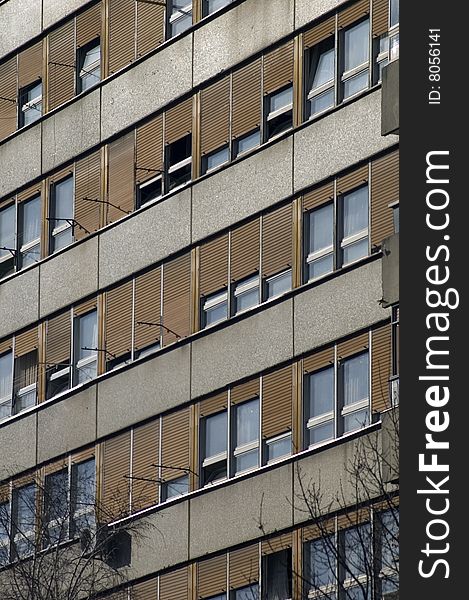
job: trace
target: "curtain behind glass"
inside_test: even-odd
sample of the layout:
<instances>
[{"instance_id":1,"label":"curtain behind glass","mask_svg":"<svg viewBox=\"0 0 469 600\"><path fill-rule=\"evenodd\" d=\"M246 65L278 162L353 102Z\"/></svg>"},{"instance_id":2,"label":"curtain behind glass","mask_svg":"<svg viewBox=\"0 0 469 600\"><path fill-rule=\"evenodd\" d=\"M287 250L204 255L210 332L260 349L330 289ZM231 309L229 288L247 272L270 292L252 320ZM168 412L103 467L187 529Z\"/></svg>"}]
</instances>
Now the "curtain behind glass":
<instances>
[{"instance_id":1,"label":"curtain behind glass","mask_svg":"<svg viewBox=\"0 0 469 600\"><path fill-rule=\"evenodd\" d=\"M267 591L265 600L287 600L290 596L290 592L288 572L289 552L287 551L283 551L268 556L267 577L266 587Z\"/></svg>"},{"instance_id":2,"label":"curtain behind glass","mask_svg":"<svg viewBox=\"0 0 469 600\"><path fill-rule=\"evenodd\" d=\"M1 211L0 212L0 247L15 249L15 206L14 204L9 207ZM0 250L0 259L6 255L11 256L11 253L7 250Z\"/></svg>"},{"instance_id":3,"label":"curtain behind glass","mask_svg":"<svg viewBox=\"0 0 469 600\"><path fill-rule=\"evenodd\" d=\"M368 186L365 186L345 195L343 199L343 232L344 238L346 238L368 228Z\"/></svg>"},{"instance_id":4,"label":"curtain behind glass","mask_svg":"<svg viewBox=\"0 0 469 600\"><path fill-rule=\"evenodd\" d=\"M81 348L96 348L97 342L97 315L96 311L93 311L79 318L79 344L80 346L78 350L80 359L90 356L95 355L97 351L88 350L84 350Z\"/></svg>"},{"instance_id":5,"label":"curtain behind glass","mask_svg":"<svg viewBox=\"0 0 469 600\"><path fill-rule=\"evenodd\" d=\"M344 60L344 71L346 72L368 61L369 55L369 21L368 19L345 31L344 38L345 55Z\"/></svg>"},{"instance_id":6,"label":"curtain behind glass","mask_svg":"<svg viewBox=\"0 0 469 600\"><path fill-rule=\"evenodd\" d=\"M23 206L23 221L22 240L19 241L23 245L38 239L40 238L41 220L41 215L40 196L37 197L24 203Z\"/></svg>"},{"instance_id":7,"label":"curtain behind glass","mask_svg":"<svg viewBox=\"0 0 469 600\"><path fill-rule=\"evenodd\" d=\"M10 352L0 357L0 399L11 396L12 374L12 353Z\"/></svg>"},{"instance_id":8,"label":"curtain behind glass","mask_svg":"<svg viewBox=\"0 0 469 600\"><path fill-rule=\"evenodd\" d=\"M312 253L331 246L333 242L333 205L330 204L319 209L312 211L309 216L309 252Z\"/></svg>"},{"instance_id":9,"label":"curtain behind glass","mask_svg":"<svg viewBox=\"0 0 469 600\"><path fill-rule=\"evenodd\" d=\"M334 370L332 367L311 375L309 380L310 390L310 417L315 417L332 411L334 407L333 403L334 399Z\"/></svg>"},{"instance_id":10,"label":"curtain behind glass","mask_svg":"<svg viewBox=\"0 0 469 600\"><path fill-rule=\"evenodd\" d=\"M237 447L259 439L259 400L255 399L239 405L237 407Z\"/></svg>"},{"instance_id":11,"label":"curtain behind glass","mask_svg":"<svg viewBox=\"0 0 469 600\"><path fill-rule=\"evenodd\" d=\"M334 49L332 49L325 51L321 53L319 58L313 81L312 88L313 89L317 88L326 83L333 80L334 74Z\"/></svg>"},{"instance_id":12,"label":"curtain behind glass","mask_svg":"<svg viewBox=\"0 0 469 600\"><path fill-rule=\"evenodd\" d=\"M344 401L344 405L349 405L364 399L368 398L369 381L368 364L368 353L349 359L343 362L343 368Z\"/></svg>"},{"instance_id":13,"label":"curtain behind glass","mask_svg":"<svg viewBox=\"0 0 469 600\"><path fill-rule=\"evenodd\" d=\"M226 451L227 447L227 413L225 411L216 415L206 418L205 425L205 458L211 457Z\"/></svg>"}]
</instances>

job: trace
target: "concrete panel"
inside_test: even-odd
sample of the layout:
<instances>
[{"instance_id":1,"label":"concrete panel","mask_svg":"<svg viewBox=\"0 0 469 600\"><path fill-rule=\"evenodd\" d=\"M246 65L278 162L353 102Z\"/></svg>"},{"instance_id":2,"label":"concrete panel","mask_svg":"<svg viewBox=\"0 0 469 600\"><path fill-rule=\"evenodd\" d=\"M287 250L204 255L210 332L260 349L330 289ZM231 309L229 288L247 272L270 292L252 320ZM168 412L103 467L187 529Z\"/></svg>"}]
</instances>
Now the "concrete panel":
<instances>
[{"instance_id":1,"label":"concrete panel","mask_svg":"<svg viewBox=\"0 0 469 600\"><path fill-rule=\"evenodd\" d=\"M290 358L292 354L292 300L287 300L234 324L193 342L192 369L192 398L213 391L227 384L275 365Z\"/></svg>"},{"instance_id":2,"label":"concrete panel","mask_svg":"<svg viewBox=\"0 0 469 600\"><path fill-rule=\"evenodd\" d=\"M382 281L383 306L387 307L399 301L399 233L383 240Z\"/></svg>"},{"instance_id":3,"label":"concrete panel","mask_svg":"<svg viewBox=\"0 0 469 600\"><path fill-rule=\"evenodd\" d=\"M382 112L382 125L381 132L383 136L392 133L398 134L399 130L399 60L390 63L383 69L382 88L382 102L381 106Z\"/></svg>"},{"instance_id":4,"label":"concrete panel","mask_svg":"<svg viewBox=\"0 0 469 600\"><path fill-rule=\"evenodd\" d=\"M193 187L193 241L197 241L254 213L271 205L292 194L292 137L285 139L250 157L200 182Z\"/></svg>"},{"instance_id":5,"label":"concrete panel","mask_svg":"<svg viewBox=\"0 0 469 600\"><path fill-rule=\"evenodd\" d=\"M341 108L332 114L297 132L294 136L294 156L295 166L294 181L295 191L320 181L329 176L398 142L398 136L390 135L386 137L381 137L381 90L376 91Z\"/></svg>"},{"instance_id":6,"label":"concrete panel","mask_svg":"<svg viewBox=\"0 0 469 600\"><path fill-rule=\"evenodd\" d=\"M33 267L11 279L0 283L0 338L38 320L39 316L39 267Z\"/></svg>"},{"instance_id":7,"label":"concrete panel","mask_svg":"<svg viewBox=\"0 0 469 600\"><path fill-rule=\"evenodd\" d=\"M52 115L43 122L43 171L46 172L62 164L87 150L100 142L100 90L98 89Z\"/></svg>"},{"instance_id":8,"label":"concrete panel","mask_svg":"<svg viewBox=\"0 0 469 600\"><path fill-rule=\"evenodd\" d=\"M188 35L147 59L108 83L102 88L102 115L101 132L103 140L159 109L169 102L191 89L192 69L192 36Z\"/></svg>"},{"instance_id":9,"label":"concrete panel","mask_svg":"<svg viewBox=\"0 0 469 600\"><path fill-rule=\"evenodd\" d=\"M265 533L271 533L292 526L292 465L288 464L232 484L190 500L190 559L237 544L258 538L262 534L260 530L261 521Z\"/></svg>"},{"instance_id":10,"label":"concrete panel","mask_svg":"<svg viewBox=\"0 0 469 600\"><path fill-rule=\"evenodd\" d=\"M0 6L0 21L2 32L0 36L0 59L32 38L40 34L41 30L41 2L24 2L21 0L11 0Z\"/></svg>"},{"instance_id":11,"label":"concrete panel","mask_svg":"<svg viewBox=\"0 0 469 600\"><path fill-rule=\"evenodd\" d=\"M0 428L0 446L1 450L0 467L0 480L17 473L35 466L36 462L36 441L37 437L36 422L36 414L33 413L16 420L4 424Z\"/></svg>"},{"instance_id":12,"label":"concrete panel","mask_svg":"<svg viewBox=\"0 0 469 600\"><path fill-rule=\"evenodd\" d=\"M118 374L98 384L98 437L107 435L188 401L190 397L190 346L186 345L138 365L122 373Z\"/></svg>"},{"instance_id":13,"label":"concrete panel","mask_svg":"<svg viewBox=\"0 0 469 600\"><path fill-rule=\"evenodd\" d=\"M100 237L99 274L99 282L100 288L106 286L164 258L174 252L190 244L191 196L191 190L187 189L169 199L132 216L127 220L105 232ZM141 244L144 239L146 244Z\"/></svg>"},{"instance_id":14,"label":"concrete panel","mask_svg":"<svg viewBox=\"0 0 469 600\"><path fill-rule=\"evenodd\" d=\"M379 303L382 295L381 286L381 266L380 261L374 261L304 292L294 298L294 349L295 355L308 351L384 319L389 315L389 311L382 308Z\"/></svg>"},{"instance_id":15,"label":"concrete panel","mask_svg":"<svg viewBox=\"0 0 469 600\"><path fill-rule=\"evenodd\" d=\"M293 31L294 0L247 0L235 8L220 16L194 32L194 86L215 75L228 69L252 55L277 41Z\"/></svg>"},{"instance_id":16,"label":"concrete panel","mask_svg":"<svg viewBox=\"0 0 469 600\"><path fill-rule=\"evenodd\" d=\"M85 5L90 3L90 0L43 0L43 28L46 28Z\"/></svg>"},{"instance_id":17,"label":"concrete panel","mask_svg":"<svg viewBox=\"0 0 469 600\"><path fill-rule=\"evenodd\" d=\"M89 388L51 405L43 407L38 413L38 463L43 462L64 453L72 451L84 445L94 442L96 438L96 406L97 386L90 386Z\"/></svg>"},{"instance_id":18,"label":"concrete panel","mask_svg":"<svg viewBox=\"0 0 469 600\"><path fill-rule=\"evenodd\" d=\"M8 194L37 177L41 174L41 123L38 124L17 135L10 140L0 145L0 198Z\"/></svg>"},{"instance_id":19,"label":"concrete panel","mask_svg":"<svg viewBox=\"0 0 469 600\"><path fill-rule=\"evenodd\" d=\"M40 314L41 318L49 313L66 306L97 290L98 282L98 237L96 236L46 261L40 265Z\"/></svg>"},{"instance_id":20,"label":"concrete panel","mask_svg":"<svg viewBox=\"0 0 469 600\"><path fill-rule=\"evenodd\" d=\"M317 19L323 14L336 8L341 4L343 4L345 0L314 0L314 3L310 0L295 0L295 28L301 27Z\"/></svg>"}]
</instances>

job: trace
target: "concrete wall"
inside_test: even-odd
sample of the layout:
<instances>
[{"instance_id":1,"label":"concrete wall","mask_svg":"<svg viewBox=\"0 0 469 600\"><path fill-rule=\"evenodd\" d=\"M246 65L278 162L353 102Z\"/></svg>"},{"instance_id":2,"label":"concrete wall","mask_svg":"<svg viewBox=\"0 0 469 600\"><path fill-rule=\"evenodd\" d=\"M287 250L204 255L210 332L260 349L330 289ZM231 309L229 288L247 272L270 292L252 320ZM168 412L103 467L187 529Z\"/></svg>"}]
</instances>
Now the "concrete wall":
<instances>
[{"instance_id":1,"label":"concrete wall","mask_svg":"<svg viewBox=\"0 0 469 600\"><path fill-rule=\"evenodd\" d=\"M382 101L381 108L382 112L381 117L382 121L381 126L381 132L383 136L399 133L399 60L390 63L383 69L382 90Z\"/></svg>"},{"instance_id":2,"label":"concrete wall","mask_svg":"<svg viewBox=\"0 0 469 600\"><path fill-rule=\"evenodd\" d=\"M10 0L4 4L0 5L0 59L31 39L41 33L41 24L42 12L41 1L24 2L23 0Z\"/></svg>"},{"instance_id":3,"label":"concrete wall","mask_svg":"<svg viewBox=\"0 0 469 600\"><path fill-rule=\"evenodd\" d=\"M387 307L399 301L399 234L395 234L383 241L382 281L382 286L383 306Z\"/></svg>"}]
</instances>

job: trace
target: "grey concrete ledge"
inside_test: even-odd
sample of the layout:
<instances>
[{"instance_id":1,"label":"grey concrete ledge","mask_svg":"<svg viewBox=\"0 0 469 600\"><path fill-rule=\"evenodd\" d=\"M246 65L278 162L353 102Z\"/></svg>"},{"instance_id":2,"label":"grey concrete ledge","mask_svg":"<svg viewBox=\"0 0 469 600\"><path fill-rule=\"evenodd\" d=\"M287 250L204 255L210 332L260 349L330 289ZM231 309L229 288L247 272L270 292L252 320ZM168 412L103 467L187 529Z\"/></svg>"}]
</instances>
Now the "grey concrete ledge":
<instances>
[{"instance_id":1,"label":"grey concrete ledge","mask_svg":"<svg viewBox=\"0 0 469 600\"><path fill-rule=\"evenodd\" d=\"M21 46L34 37L40 35L42 28L42 0L36 0L24 2L24 0L10 0L0 6L0 61L5 56ZM62 2L66 4L65 0Z\"/></svg>"}]
</instances>

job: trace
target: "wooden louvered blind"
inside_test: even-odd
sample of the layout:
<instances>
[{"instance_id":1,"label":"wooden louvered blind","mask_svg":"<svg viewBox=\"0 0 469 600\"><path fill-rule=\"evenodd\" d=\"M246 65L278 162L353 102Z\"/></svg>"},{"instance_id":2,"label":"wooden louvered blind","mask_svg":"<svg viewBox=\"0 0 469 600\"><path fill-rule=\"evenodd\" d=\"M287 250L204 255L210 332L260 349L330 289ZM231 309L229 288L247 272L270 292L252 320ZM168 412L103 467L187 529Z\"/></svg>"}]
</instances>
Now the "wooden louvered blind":
<instances>
[{"instance_id":1,"label":"wooden louvered blind","mask_svg":"<svg viewBox=\"0 0 469 600\"><path fill-rule=\"evenodd\" d=\"M135 170L134 157L134 131L112 142L109 146L109 168L108 201L116 206L105 205L106 215L106 223L111 223L121 218L134 209L134 174Z\"/></svg>"},{"instance_id":2,"label":"wooden louvered blind","mask_svg":"<svg viewBox=\"0 0 469 600\"><path fill-rule=\"evenodd\" d=\"M56 364L69 363L71 354L71 315L69 310L47 321L46 351L46 360L48 364Z\"/></svg>"},{"instance_id":3,"label":"wooden louvered blind","mask_svg":"<svg viewBox=\"0 0 469 600\"><path fill-rule=\"evenodd\" d=\"M388 205L393 202L399 200L399 152L395 151L389 154L372 162L371 185L371 239L372 245L380 246L383 240L387 237L393 234L394 230L392 209Z\"/></svg>"},{"instance_id":4,"label":"wooden louvered blind","mask_svg":"<svg viewBox=\"0 0 469 600\"><path fill-rule=\"evenodd\" d=\"M48 106L50 110L58 106L73 97L75 89L75 47L74 20L71 20L59 28L52 31L48 36L49 48L48 89Z\"/></svg>"},{"instance_id":5,"label":"wooden louvered blind","mask_svg":"<svg viewBox=\"0 0 469 600\"><path fill-rule=\"evenodd\" d=\"M135 348L138 350L156 343L160 338L160 327L157 325L147 325L141 324L141 322L152 323L161 323L161 269L158 267L136 278L135 283L135 344Z\"/></svg>"},{"instance_id":6,"label":"wooden louvered blind","mask_svg":"<svg viewBox=\"0 0 469 600\"><path fill-rule=\"evenodd\" d=\"M339 12L338 19L338 24L339 28L343 28L348 26L357 21L366 15L370 13L370 0L359 0L359 1L345 9Z\"/></svg>"},{"instance_id":7,"label":"wooden louvered blind","mask_svg":"<svg viewBox=\"0 0 469 600\"><path fill-rule=\"evenodd\" d=\"M292 266L293 252L293 207L291 203L287 205L263 216L262 221L262 271L263 277L269 277L287 269Z\"/></svg>"},{"instance_id":8,"label":"wooden louvered blind","mask_svg":"<svg viewBox=\"0 0 469 600\"><path fill-rule=\"evenodd\" d=\"M162 417L162 449L161 464L163 465L162 474L162 478L167 481L187 475L186 471L180 469L186 469L190 467L190 408L186 408Z\"/></svg>"},{"instance_id":9,"label":"wooden louvered blind","mask_svg":"<svg viewBox=\"0 0 469 600\"><path fill-rule=\"evenodd\" d=\"M0 355L7 352L11 350L13 345L13 342L11 338L3 339L0 343Z\"/></svg>"},{"instance_id":10,"label":"wooden louvered blind","mask_svg":"<svg viewBox=\"0 0 469 600\"><path fill-rule=\"evenodd\" d=\"M102 495L103 519L109 520L123 515L128 512L129 507L130 469L130 431L105 441L103 445Z\"/></svg>"},{"instance_id":11,"label":"wooden louvered blind","mask_svg":"<svg viewBox=\"0 0 469 600\"><path fill-rule=\"evenodd\" d=\"M303 211L309 211L333 199L334 197L334 182L330 182L305 194L303 198Z\"/></svg>"},{"instance_id":12,"label":"wooden louvered blind","mask_svg":"<svg viewBox=\"0 0 469 600\"><path fill-rule=\"evenodd\" d=\"M259 390L260 384L259 377L243 384L233 387L231 391L231 404L236 404L255 397L259 395Z\"/></svg>"},{"instance_id":13,"label":"wooden louvered blind","mask_svg":"<svg viewBox=\"0 0 469 600\"><path fill-rule=\"evenodd\" d=\"M74 453L71 458L72 462L72 464L77 464L91 459L95 457L95 448L96 447L92 446Z\"/></svg>"},{"instance_id":14,"label":"wooden louvered blind","mask_svg":"<svg viewBox=\"0 0 469 600\"><path fill-rule=\"evenodd\" d=\"M294 49L292 40L286 44L271 52L265 55L264 60L264 94L269 94L293 81Z\"/></svg>"},{"instance_id":15,"label":"wooden louvered blind","mask_svg":"<svg viewBox=\"0 0 469 600\"><path fill-rule=\"evenodd\" d=\"M344 194L368 182L369 169L368 165L364 165L364 166L342 176L337 179L337 195Z\"/></svg>"},{"instance_id":16,"label":"wooden louvered blind","mask_svg":"<svg viewBox=\"0 0 469 600\"><path fill-rule=\"evenodd\" d=\"M230 553L229 558L229 581L230 589L234 589L241 588L259 580L259 545L255 544Z\"/></svg>"},{"instance_id":17,"label":"wooden louvered blind","mask_svg":"<svg viewBox=\"0 0 469 600\"><path fill-rule=\"evenodd\" d=\"M305 48L312 47L314 46L335 33L335 17L330 17L321 23L315 26L303 34L303 40Z\"/></svg>"},{"instance_id":18,"label":"wooden louvered blind","mask_svg":"<svg viewBox=\"0 0 469 600\"><path fill-rule=\"evenodd\" d=\"M93 297L73 307L74 316L79 316L87 313L97 308L97 297Z\"/></svg>"},{"instance_id":19,"label":"wooden louvered blind","mask_svg":"<svg viewBox=\"0 0 469 600\"><path fill-rule=\"evenodd\" d=\"M15 131L16 127L16 113L17 83L17 77L16 56L0 65L0 87L2 99L0 99L0 140Z\"/></svg>"},{"instance_id":20,"label":"wooden louvered blind","mask_svg":"<svg viewBox=\"0 0 469 600\"><path fill-rule=\"evenodd\" d=\"M152 3L137 2L137 57L142 56L158 46L164 42L164 34L165 6Z\"/></svg>"},{"instance_id":21,"label":"wooden louvered blind","mask_svg":"<svg viewBox=\"0 0 469 600\"><path fill-rule=\"evenodd\" d=\"M333 365L334 361L334 348L332 347L321 351L304 358L303 361L303 369L305 373L310 373L325 367Z\"/></svg>"},{"instance_id":22,"label":"wooden louvered blind","mask_svg":"<svg viewBox=\"0 0 469 600\"><path fill-rule=\"evenodd\" d=\"M157 578L153 578L147 581L139 583L133 586L133 593L131 597L134 600L157 600L157 586L158 582Z\"/></svg>"},{"instance_id":23,"label":"wooden louvered blind","mask_svg":"<svg viewBox=\"0 0 469 600\"><path fill-rule=\"evenodd\" d=\"M292 366L287 366L263 377L262 396L262 434L265 439L292 430L292 415L293 377Z\"/></svg>"},{"instance_id":24,"label":"wooden louvered blind","mask_svg":"<svg viewBox=\"0 0 469 600\"><path fill-rule=\"evenodd\" d=\"M36 184L17 194L17 201L20 203L24 201L28 200L41 193L41 190L42 186L41 182L36 183Z\"/></svg>"},{"instance_id":25,"label":"wooden louvered blind","mask_svg":"<svg viewBox=\"0 0 469 600\"><path fill-rule=\"evenodd\" d=\"M232 136L235 138L242 136L260 127L261 119L261 60L259 59L252 63L233 73L232 82Z\"/></svg>"},{"instance_id":26,"label":"wooden louvered blind","mask_svg":"<svg viewBox=\"0 0 469 600\"><path fill-rule=\"evenodd\" d=\"M107 292L106 293L106 306L105 310L106 320L105 333L106 363L111 361L115 358L130 352L132 345L132 313L133 291L133 282L130 281Z\"/></svg>"},{"instance_id":27,"label":"wooden louvered blind","mask_svg":"<svg viewBox=\"0 0 469 600\"><path fill-rule=\"evenodd\" d=\"M332 518L321 522L317 524L308 525L302 529L302 541L304 542L309 541L327 536L335 532L335 520L336 519Z\"/></svg>"},{"instance_id":28,"label":"wooden louvered blind","mask_svg":"<svg viewBox=\"0 0 469 600\"><path fill-rule=\"evenodd\" d=\"M109 0L109 73L111 74L131 63L135 58L135 8L136 2L133 0Z\"/></svg>"},{"instance_id":29,"label":"wooden louvered blind","mask_svg":"<svg viewBox=\"0 0 469 600\"><path fill-rule=\"evenodd\" d=\"M373 0L372 25L372 30L373 36L380 36L384 34L388 31L388 14L389 0Z\"/></svg>"},{"instance_id":30,"label":"wooden louvered blind","mask_svg":"<svg viewBox=\"0 0 469 600\"><path fill-rule=\"evenodd\" d=\"M101 36L101 11L102 3L98 2L85 11L77 15L76 22L76 43L78 48Z\"/></svg>"},{"instance_id":31,"label":"wooden louvered blind","mask_svg":"<svg viewBox=\"0 0 469 600\"><path fill-rule=\"evenodd\" d=\"M232 281L238 281L249 276L259 273L260 255L260 219L258 218L246 224L233 230L231 234L231 245L230 276Z\"/></svg>"},{"instance_id":32,"label":"wooden louvered blind","mask_svg":"<svg viewBox=\"0 0 469 600\"><path fill-rule=\"evenodd\" d=\"M38 332L38 328L37 326L33 328L15 336L15 357L19 357L38 349L39 341Z\"/></svg>"},{"instance_id":33,"label":"wooden louvered blind","mask_svg":"<svg viewBox=\"0 0 469 600\"><path fill-rule=\"evenodd\" d=\"M180 139L188 134L192 132L192 98L189 98L170 109L165 114L165 144L170 144Z\"/></svg>"},{"instance_id":34,"label":"wooden louvered blind","mask_svg":"<svg viewBox=\"0 0 469 600\"><path fill-rule=\"evenodd\" d=\"M159 484L157 483L158 471L157 467L151 465L159 465L159 438L160 420L158 419L149 423L134 429L133 440L132 469L132 510L137 511L157 503L159 496Z\"/></svg>"},{"instance_id":35,"label":"wooden louvered blind","mask_svg":"<svg viewBox=\"0 0 469 600\"><path fill-rule=\"evenodd\" d=\"M188 567L184 567L177 570L160 576L159 581L159 600L188 600L189 579L188 574Z\"/></svg>"},{"instance_id":36,"label":"wooden louvered blind","mask_svg":"<svg viewBox=\"0 0 469 600\"><path fill-rule=\"evenodd\" d=\"M262 543L262 554L265 555L271 554L285 550L292 547L292 533L289 533L265 540Z\"/></svg>"},{"instance_id":37,"label":"wooden louvered blind","mask_svg":"<svg viewBox=\"0 0 469 600\"><path fill-rule=\"evenodd\" d=\"M365 333L358 336L352 338L339 344L338 343L337 352L338 359L343 359L354 354L361 352L368 348L369 344L369 333Z\"/></svg>"},{"instance_id":38,"label":"wooden louvered blind","mask_svg":"<svg viewBox=\"0 0 469 600\"><path fill-rule=\"evenodd\" d=\"M75 218L82 227L91 233L99 229L100 221L101 201L101 153L99 150L76 162L75 169ZM75 239L81 239L88 234L79 227L75 227Z\"/></svg>"},{"instance_id":39,"label":"wooden louvered blind","mask_svg":"<svg viewBox=\"0 0 469 600\"><path fill-rule=\"evenodd\" d=\"M337 516L337 529L338 531L356 526L364 523L370 520L370 508L363 508L362 509L354 510Z\"/></svg>"},{"instance_id":40,"label":"wooden louvered blind","mask_svg":"<svg viewBox=\"0 0 469 600\"><path fill-rule=\"evenodd\" d=\"M149 122L144 125L137 128L136 133L136 174L138 183L142 183L159 175L163 168L163 119L162 115L158 115Z\"/></svg>"},{"instance_id":41,"label":"wooden louvered blind","mask_svg":"<svg viewBox=\"0 0 469 600\"><path fill-rule=\"evenodd\" d=\"M230 125L230 78L226 77L205 89L201 93L201 150L202 154L209 153L223 146L228 143L230 135L229 131Z\"/></svg>"},{"instance_id":42,"label":"wooden louvered blind","mask_svg":"<svg viewBox=\"0 0 469 600\"><path fill-rule=\"evenodd\" d=\"M197 567L197 598L208 598L211 596L225 592L227 588L227 555L224 554L210 559L198 562Z\"/></svg>"},{"instance_id":43,"label":"wooden louvered blind","mask_svg":"<svg viewBox=\"0 0 469 600\"><path fill-rule=\"evenodd\" d=\"M211 241L204 244L200 247L200 295L205 296L227 287L228 283L228 234L225 234Z\"/></svg>"},{"instance_id":44,"label":"wooden louvered blind","mask_svg":"<svg viewBox=\"0 0 469 600\"><path fill-rule=\"evenodd\" d=\"M391 375L391 324L385 326L373 331L372 338L372 412L381 412L390 407L391 405L389 393L389 379Z\"/></svg>"},{"instance_id":45,"label":"wooden louvered blind","mask_svg":"<svg viewBox=\"0 0 469 600\"><path fill-rule=\"evenodd\" d=\"M228 394L226 391L201 401L199 407L199 411L200 417L206 417L210 415L227 409L228 403Z\"/></svg>"},{"instance_id":46,"label":"wooden louvered blind","mask_svg":"<svg viewBox=\"0 0 469 600\"><path fill-rule=\"evenodd\" d=\"M18 87L22 88L42 78L43 76L43 42L42 40L19 53L18 60Z\"/></svg>"},{"instance_id":47,"label":"wooden louvered blind","mask_svg":"<svg viewBox=\"0 0 469 600\"><path fill-rule=\"evenodd\" d=\"M190 254L185 254L180 257L173 260L165 264L163 268L163 322L164 326L172 330L172 332L163 329L163 343L166 345L190 334L190 317L191 311L190 307L191 295L191 261Z\"/></svg>"}]
</instances>

